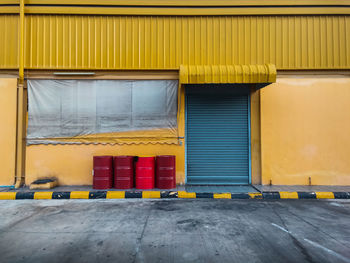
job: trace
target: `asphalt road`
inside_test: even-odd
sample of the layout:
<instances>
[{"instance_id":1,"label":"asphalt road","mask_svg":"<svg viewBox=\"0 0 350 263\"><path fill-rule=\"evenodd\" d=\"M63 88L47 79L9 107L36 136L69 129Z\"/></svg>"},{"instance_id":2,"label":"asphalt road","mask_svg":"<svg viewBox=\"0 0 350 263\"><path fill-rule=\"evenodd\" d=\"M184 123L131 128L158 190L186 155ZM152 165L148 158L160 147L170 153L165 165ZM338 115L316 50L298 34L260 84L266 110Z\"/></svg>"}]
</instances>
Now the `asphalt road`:
<instances>
[{"instance_id":1,"label":"asphalt road","mask_svg":"<svg viewBox=\"0 0 350 263\"><path fill-rule=\"evenodd\" d=\"M350 200L337 201L333 200L283 200L277 201L255 200L215 200L211 199L199 200L139 200L30 200L0 201L0 262L138 262L304 262L350 262Z\"/></svg>"}]
</instances>

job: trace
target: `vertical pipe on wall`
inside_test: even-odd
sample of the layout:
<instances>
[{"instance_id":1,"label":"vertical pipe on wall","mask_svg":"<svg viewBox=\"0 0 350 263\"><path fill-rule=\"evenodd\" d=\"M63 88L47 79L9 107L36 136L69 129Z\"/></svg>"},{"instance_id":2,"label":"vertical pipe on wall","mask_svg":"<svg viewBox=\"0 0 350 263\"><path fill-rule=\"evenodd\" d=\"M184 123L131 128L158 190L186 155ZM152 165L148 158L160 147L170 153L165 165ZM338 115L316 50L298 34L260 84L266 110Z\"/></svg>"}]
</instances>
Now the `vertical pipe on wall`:
<instances>
[{"instance_id":1,"label":"vertical pipe on wall","mask_svg":"<svg viewBox=\"0 0 350 263\"><path fill-rule=\"evenodd\" d=\"M24 0L20 0L20 28L19 33L20 31L19 44L19 84L23 84L24 78Z\"/></svg>"},{"instance_id":2,"label":"vertical pipe on wall","mask_svg":"<svg viewBox=\"0 0 350 263\"><path fill-rule=\"evenodd\" d=\"M17 188L21 187L24 183L24 175L25 171L24 167L25 161L25 113L26 109L25 105L26 103L24 87L24 0L20 0L20 12L19 17L20 21L19 26L19 30L20 34L19 39L19 75L17 91L17 131L16 154L16 162L15 187Z\"/></svg>"}]
</instances>

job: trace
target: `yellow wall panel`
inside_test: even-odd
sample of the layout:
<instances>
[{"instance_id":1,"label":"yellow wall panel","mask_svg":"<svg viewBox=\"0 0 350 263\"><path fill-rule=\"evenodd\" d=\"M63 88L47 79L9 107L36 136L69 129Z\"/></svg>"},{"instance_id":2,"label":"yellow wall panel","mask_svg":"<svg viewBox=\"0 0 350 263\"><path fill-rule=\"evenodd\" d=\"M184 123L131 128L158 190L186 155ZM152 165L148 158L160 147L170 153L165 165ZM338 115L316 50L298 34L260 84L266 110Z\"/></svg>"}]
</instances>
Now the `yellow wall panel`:
<instances>
[{"instance_id":1,"label":"yellow wall panel","mask_svg":"<svg viewBox=\"0 0 350 263\"><path fill-rule=\"evenodd\" d=\"M48 15L26 15L26 58L25 67L29 69L101 69L105 70L124 69L178 69L180 64L262 64L271 63L276 65L278 69L350 69L350 17L345 15L301 16L116 16ZM0 39L0 68L17 68L17 20L15 15L0 15L0 32L4 37Z\"/></svg>"},{"instance_id":2,"label":"yellow wall panel","mask_svg":"<svg viewBox=\"0 0 350 263\"><path fill-rule=\"evenodd\" d=\"M15 167L16 136L16 130L17 88L17 79L13 78L0 78L0 123L1 121L0 130L0 185L11 185L14 183Z\"/></svg>"},{"instance_id":3,"label":"yellow wall panel","mask_svg":"<svg viewBox=\"0 0 350 263\"><path fill-rule=\"evenodd\" d=\"M256 90L255 88L251 88L250 99L250 117L251 135L250 133L251 139L251 184L261 184L261 135L260 128L261 124L260 115L260 90Z\"/></svg>"},{"instance_id":4,"label":"yellow wall panel","mask_svg":"<svg viewBox=\"0 0 350 263\"><path fill-rule=\"evenodd\" d=\"M287 77L279 76L276 83L261 89L261 134L262 184L269 184L271 180L274 185L309 185L309 176L313 185L350 185L350 142L349 138L350 130L350 88L350 76L293 76Z\"/></svg>"},{"instance_id":5,"label":"yellow wall panel","mask_svg":"<svg viewBox=\"0 0 350 263\"><path fill-rule=\"evenodd\" d=\"M0 68L18 68L18 26L19 16L15 15L0 15L0 37L1 35L0 42Z\"/></svg>"}]
</instances>

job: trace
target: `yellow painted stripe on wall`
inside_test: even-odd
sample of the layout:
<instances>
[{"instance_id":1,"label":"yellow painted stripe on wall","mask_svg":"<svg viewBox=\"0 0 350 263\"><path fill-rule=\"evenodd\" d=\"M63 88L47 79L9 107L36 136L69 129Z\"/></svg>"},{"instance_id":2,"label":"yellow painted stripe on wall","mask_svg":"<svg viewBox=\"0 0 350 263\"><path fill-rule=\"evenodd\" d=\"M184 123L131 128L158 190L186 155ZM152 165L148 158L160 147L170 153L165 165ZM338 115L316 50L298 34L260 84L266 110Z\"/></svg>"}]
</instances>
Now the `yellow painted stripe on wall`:
<instances>
[{"instance_id":1,"label":"yellow painted stripe on wall","mask_svg":"<svg viewBox=\"0 0 350 263\"><path fill-rule=\"evenodd\" d=\"M257 199L262 198L262 194L260 193L249 193L250 198L255 199Z\"/></svg>"},{"instance_id":2,"label":"yellow painted stripe on wall","mask_svg":"<svg viewBox=\"0 0 350 263\"><path fill-rule=\"evenodd\" d=\"M100 1L92 0L27 0L25 4L38 5L70 5L85 6L87 5L92 6L97 5L104 6L102 5L115 6L146 6L155 7L170 6L191 7L195 7L202 6L206 7L215 6L213 7L222 6L226 7L231 6L261 6L259 7L268 6L290 6L292 7L296 5L296 0L263 0L265 1L257 0L244 0L246 1L238 0L200 0L202 1L194 0L147 0L149 1L141 0L131 0L127 1L123 0L98 0ZM315 6L322 6L326 5L330 6L337 5L350 6L348 0L303 0L301 1L299 0L297 4L300 6L306 6L310 5ZM2 0L2 5L9 4L17 4L20 2L17 0Z\"/></svg>"},{"instance_id":3,"label":"yellow painted stripe on wall","mask_svg":"<svg viewBox=\"0 0 350 263\"><path fill-rule=\"evenodd\" d=\"M161 196L160 191L143 191L142 194L142 198L160 198Z\"/></svg>"},{"instance_id":4,"label":"yellow painted stripe on wall","mask_svg":"<svg viewBox=\"0 0 350 263\"><path fill-rule=\"evenodd\" d=\"M89 191L72 191L70 195L70 199L89 199Z\"/></svg>"},{"instance_id":5,"label":"yellow painted stripe on wall","mask_svg":"<svg viewBox=\"0 0 350 263\"><path fill-rule=\"evenodd\" d=\"M124 199L125 197L125 191L107 191L106 199Z\"/></svg>"},{"instance_id":6,"label":"yellow painted stripe on wall","mask_svg":"<svg viewBox=\"0 0 350 263\"><path fill-rule=\"evenodd\" d=\"M16 196L16 192L3 192L1 193L0 191L0 200L15 200Z\"/></svg>"},{"instance_id":7,"label":"yellow painted stripe on wall","mask_svg":"<svg viewBox=\"0 0 350 263\"><path fill-rule=\"evenodd\" d=\"M315 192L316 194L316 198L319 199L334 199L334 193L332 192Z\"/></svg>"},{"instance_id":8,"label":"yellow painted stripe on wall","mask_svg":"<svg viewBox=\"0 0 350 263\"><path fill-rule=\"evenodd\" d=\"M52 193L54 192L35 192L34 195L34 199L52 199Z\"/></svg>"},{"instance_id":9,"label":"yellow painted stripe on wall","mask_svg":"<svg viewBox=\"0 0 350 263\"><path fill-rule=\"evenodd\" d=\"M221 194L217 193L214 193L213 196L213 198L218 199L231 199L231 193L219 193Z\"/></svg>"},{"instance_id":10,"label":"yellow painted stripe on wall","mask_svg":"<svg viewBox=\"0 0 350 263\"><path fill-rule=\"evenodd\" d=\"M281 191L283 192L279 192L281 200L282 199L298 199L298 193L296 192L285 192Z\"/></svg>"},{"instance_id":11,"label":"yellow painted stripe on wall","mask_svg":"<svg viewBox=\"0 0 350 263\"><path fill-rule=\"evenodd\" d=\"M89 7L85 6L81 7L73 6L25 6L25 14L68 14L91 15L101 14L108 15L140 15L189 16L230 15L307 15L314 14L312 15L346 14L346 15L350 13L349 8L331 6L327 7L291 7L287 8L281 7L260 7L256 8L248 7L242 7L238 8L234 7L224 7L226 8L217 7L197 8L179 7L175 8L167 7L146 8L140 7L125 7L127 6L119 7L116 6L112 7ZM5 8L5 10L12 13L18 11L14 8ZM1 8L0 12L4 12Z\"/></svg>"},{"instance_id":12,"label":"yellow painted stripe on wall","mask_svg":"<svg viewBox=\"0 0 350 263\"><path fill-rule=\"evenodd\" d=\"M178 191L178 198L196 198L196 193L191 193L184 191Z\"/></svg>"}]
</instances>

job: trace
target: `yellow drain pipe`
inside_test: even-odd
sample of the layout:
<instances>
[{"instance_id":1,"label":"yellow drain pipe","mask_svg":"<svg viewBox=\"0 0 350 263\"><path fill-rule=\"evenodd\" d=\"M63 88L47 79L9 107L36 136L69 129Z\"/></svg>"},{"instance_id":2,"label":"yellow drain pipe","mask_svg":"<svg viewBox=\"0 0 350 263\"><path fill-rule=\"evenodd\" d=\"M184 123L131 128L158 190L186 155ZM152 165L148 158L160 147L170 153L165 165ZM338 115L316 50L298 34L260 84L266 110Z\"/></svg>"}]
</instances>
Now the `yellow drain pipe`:
<instances>
[{"instance_id":1,"label":"yellow drain pipe","mask_svg":"<svg viewBox=\"0 0 350 263\"><path fill-rule=\"evenodd\" d=\"M19 80L20 84L23 84L24 80L24 0L20 0L20 34L19 53Z\"/></svg>"},{"instance_id":2,"label":"yellow drain pipe","mask_svg":"<svg viewBox=\"0 0 350 263\"><path fill-rule=\"evenodd\" d=\"M17 90L17 131L16 154L16 165L15 184L15 188L19 188L24 184L25 168L25 121L26 103L24 87L24 25L24 0L20 0L20 17L19 29L20 33L19 44L19 76Z\"/></svg>"}]
</instances>

